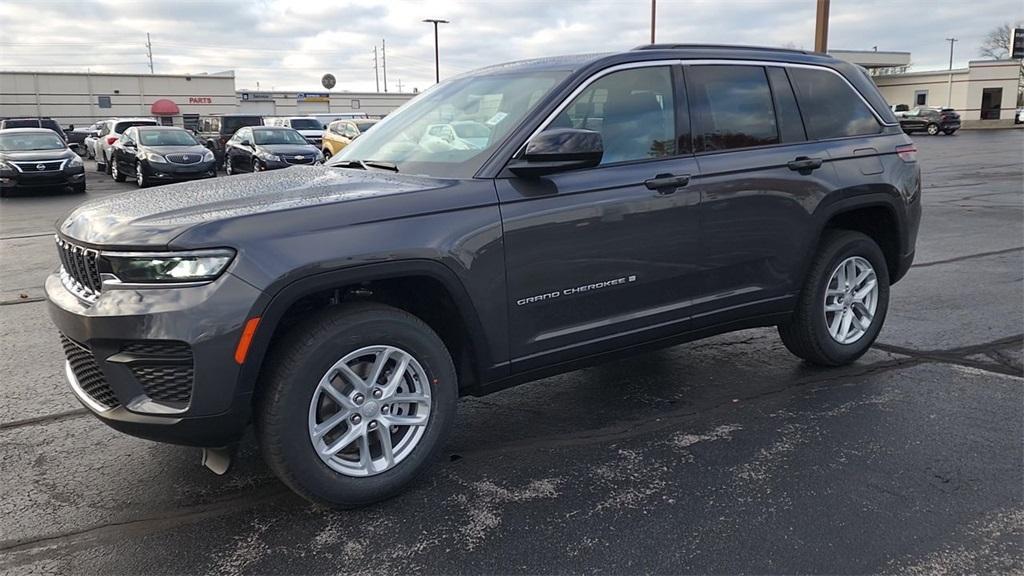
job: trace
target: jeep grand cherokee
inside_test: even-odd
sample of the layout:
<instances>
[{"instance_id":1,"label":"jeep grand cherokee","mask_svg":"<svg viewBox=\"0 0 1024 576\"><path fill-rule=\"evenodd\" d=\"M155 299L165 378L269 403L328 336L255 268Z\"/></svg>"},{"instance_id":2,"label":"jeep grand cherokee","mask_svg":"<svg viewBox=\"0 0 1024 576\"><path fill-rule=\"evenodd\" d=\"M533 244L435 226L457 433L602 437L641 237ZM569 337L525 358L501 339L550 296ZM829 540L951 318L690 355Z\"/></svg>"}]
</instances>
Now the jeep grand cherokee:
<instances>
[{"instance_id":1,"label":"jeep grand cherokee","mask_svg":"<svg viewBox=\"0 0 1024 576\"><path fill-rule=\"evenodd\" d=\"M412 100L322 165L119 194L82 205L60 223L56 240L62 266L45 281L50 310L66 351L66 375L75 394L100 420L121 431L150 439L204 447L208 465L223 471L232 446L252 421L267 462L287 485L311 500L345 508L362 505L396 494L428 466L452 428L458 395L483 393L589 364L621 352L668 345L744 328L775 325L788 350L809 362L833 367L853 362L872 345L885 319L891 286L906 273L913 259L921 207L917 152L863 69L824 55L786 50L712 46L654 45L619 54L548 58L494 66L452 78ZM473 137L448 137L441 127L458 125Z\"/></svg>"}]
</instances>

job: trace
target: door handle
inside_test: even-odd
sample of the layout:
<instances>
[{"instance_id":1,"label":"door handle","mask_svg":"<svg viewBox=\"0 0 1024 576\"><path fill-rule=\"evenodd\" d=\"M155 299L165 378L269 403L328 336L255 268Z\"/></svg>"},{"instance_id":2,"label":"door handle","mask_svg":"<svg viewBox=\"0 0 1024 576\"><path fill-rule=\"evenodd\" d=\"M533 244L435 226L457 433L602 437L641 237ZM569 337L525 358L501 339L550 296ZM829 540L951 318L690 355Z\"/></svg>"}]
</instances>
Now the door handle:
<instances>
[{"instance_id":1,"label":"door handle","mask_svg":"<svg viewBox=\"0 0 1024 576\"><path fill-rule=\"evenodd\" d=\"M690 179L690 174L677 175L669 174L660 174L652 178L644 181L644 185L649 189L654 190L661 194L672 194L676 189L687 185Z\"/></svg>"},{"instance_id":2,"label":"door handle","mask_svg":"<svg viewBox=\"0 0 1024 576\"><path fill-rule=\"evenodd\" d=\"M786 164L792 170L802 172L809 172L822 167L823 161L821 158L813 158L804 156L800 156Z\"/></svg>"}]
</instances>

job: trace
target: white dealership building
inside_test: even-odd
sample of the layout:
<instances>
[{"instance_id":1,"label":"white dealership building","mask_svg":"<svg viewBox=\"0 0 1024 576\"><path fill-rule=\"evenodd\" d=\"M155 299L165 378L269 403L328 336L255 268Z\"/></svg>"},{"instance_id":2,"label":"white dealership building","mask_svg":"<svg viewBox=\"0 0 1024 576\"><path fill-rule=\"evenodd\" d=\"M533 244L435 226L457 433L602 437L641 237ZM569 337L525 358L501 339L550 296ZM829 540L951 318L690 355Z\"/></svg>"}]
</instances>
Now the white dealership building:
<instances>
[{"instance_id":1,"label":"white dealership building","mask_svg":"<svg viewBox=\"0 0 1024 576\"><path fill-rule=\"evenodd\" d=\"M165 125L194 126L200 115L239 113L284 116L339 112L360 112L372 117L385 115L413 97L407 93L363 93L322 90L310 92L261 92L236 90L234 71L183 75L0 71L0 118L21 117L51 117L63 126L87 126L98 120L114 117L156 117Z\"/></svg>"}]
</instances>

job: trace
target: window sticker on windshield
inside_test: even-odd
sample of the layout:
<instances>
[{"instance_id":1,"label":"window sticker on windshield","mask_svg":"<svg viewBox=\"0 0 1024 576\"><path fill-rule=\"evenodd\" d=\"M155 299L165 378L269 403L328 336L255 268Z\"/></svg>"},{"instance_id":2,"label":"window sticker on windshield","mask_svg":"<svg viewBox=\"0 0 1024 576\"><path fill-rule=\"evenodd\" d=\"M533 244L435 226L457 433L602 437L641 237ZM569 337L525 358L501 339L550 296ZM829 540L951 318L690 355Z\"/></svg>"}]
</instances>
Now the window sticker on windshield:
<instances>
[{"instance_id":1,"label":"window sticker on windshield","mask_svg":"<svg viewBox=\"0 0 1024 576\"><path fill-rule=\"evenodd\" d=\"M487 125L494 126L501 122L504 118L508 116L508 114L504 112L497 112L489 119L486 122Z\"/></svg>"}]
</instances>

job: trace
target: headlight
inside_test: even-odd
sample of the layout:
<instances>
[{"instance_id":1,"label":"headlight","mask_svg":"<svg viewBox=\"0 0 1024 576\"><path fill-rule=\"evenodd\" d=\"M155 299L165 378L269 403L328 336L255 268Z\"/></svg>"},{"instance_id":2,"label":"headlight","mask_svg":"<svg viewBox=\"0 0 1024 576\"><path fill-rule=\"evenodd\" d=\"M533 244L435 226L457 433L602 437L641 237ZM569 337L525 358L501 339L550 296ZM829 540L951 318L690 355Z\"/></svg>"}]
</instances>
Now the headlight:
<instances>
[{"instance_id":1,"label":"headlight","mask_svg":"<svg viewBox=\"0 0 1024 576\"><path fill-rule=\"evenodd\" d=\"M227 249L217 249L176 253L104 253L103 258L110 266L111 273L122 283L176 283L213 281L229 266L235 251Z\"/></svg>"},{"instance_id":2,"label":"headlight","mask_svg":"<svg viewBox=\"0 0 1024 576\"><path fill-rule=\"evenodd\" d=\"M3 160L0 160L0 169L9 170L13 170L13 166L7 162Z\"/></svg>"},{"instance_id":3,"label":"headlight","mask_svg":"<svg viewBox=\"0 0 1024 576\"><path fill-rule=\"evenodd\" d=\"M264 159L272 161L276 161L278 162L282 160L279 156L272 154L267 153L263 155Z\"/></svg>"},{"instance_id":4,"label":"headlight","mask_svg":"<svg viewBox=\"0 0 1024 576\"><path fill-rule=\"evenodd\" d=\"M202 161L213 161L216 159L212 150L207 150L204 155Z\"/></svg>"},{"instance_id":5,"label":"headlight","mask_svg":"<svg viewBox=\"0 0 1024 576\"><path fill-rule=\"evenodd\" d=\"M145 154L145 157L148 161L156 163L165 163L166 159L162 155L150 152Z\"/></svg>"},{"instance_id":6,"label":"headlight","mask_svg":"<svg viewBox=\"0 0 1024 576\"><path fill-rule=\"evenodd\" d=\"M68 167L74 167L83 166L83 162L81 158L76 154L70 158L67 164Z\"/></svg>"},{"instance_id":7,"label":"headlight","mask_svg":"<svg viewBox=\"0 0 1024 576\"><path fill-rule=\"evenodd\" d=\"M320 150L319 152L318 150L317 155L315 162L316 164L320 164L324 163L325 159L323 154Z\"/></svg>"}]
</instances>

